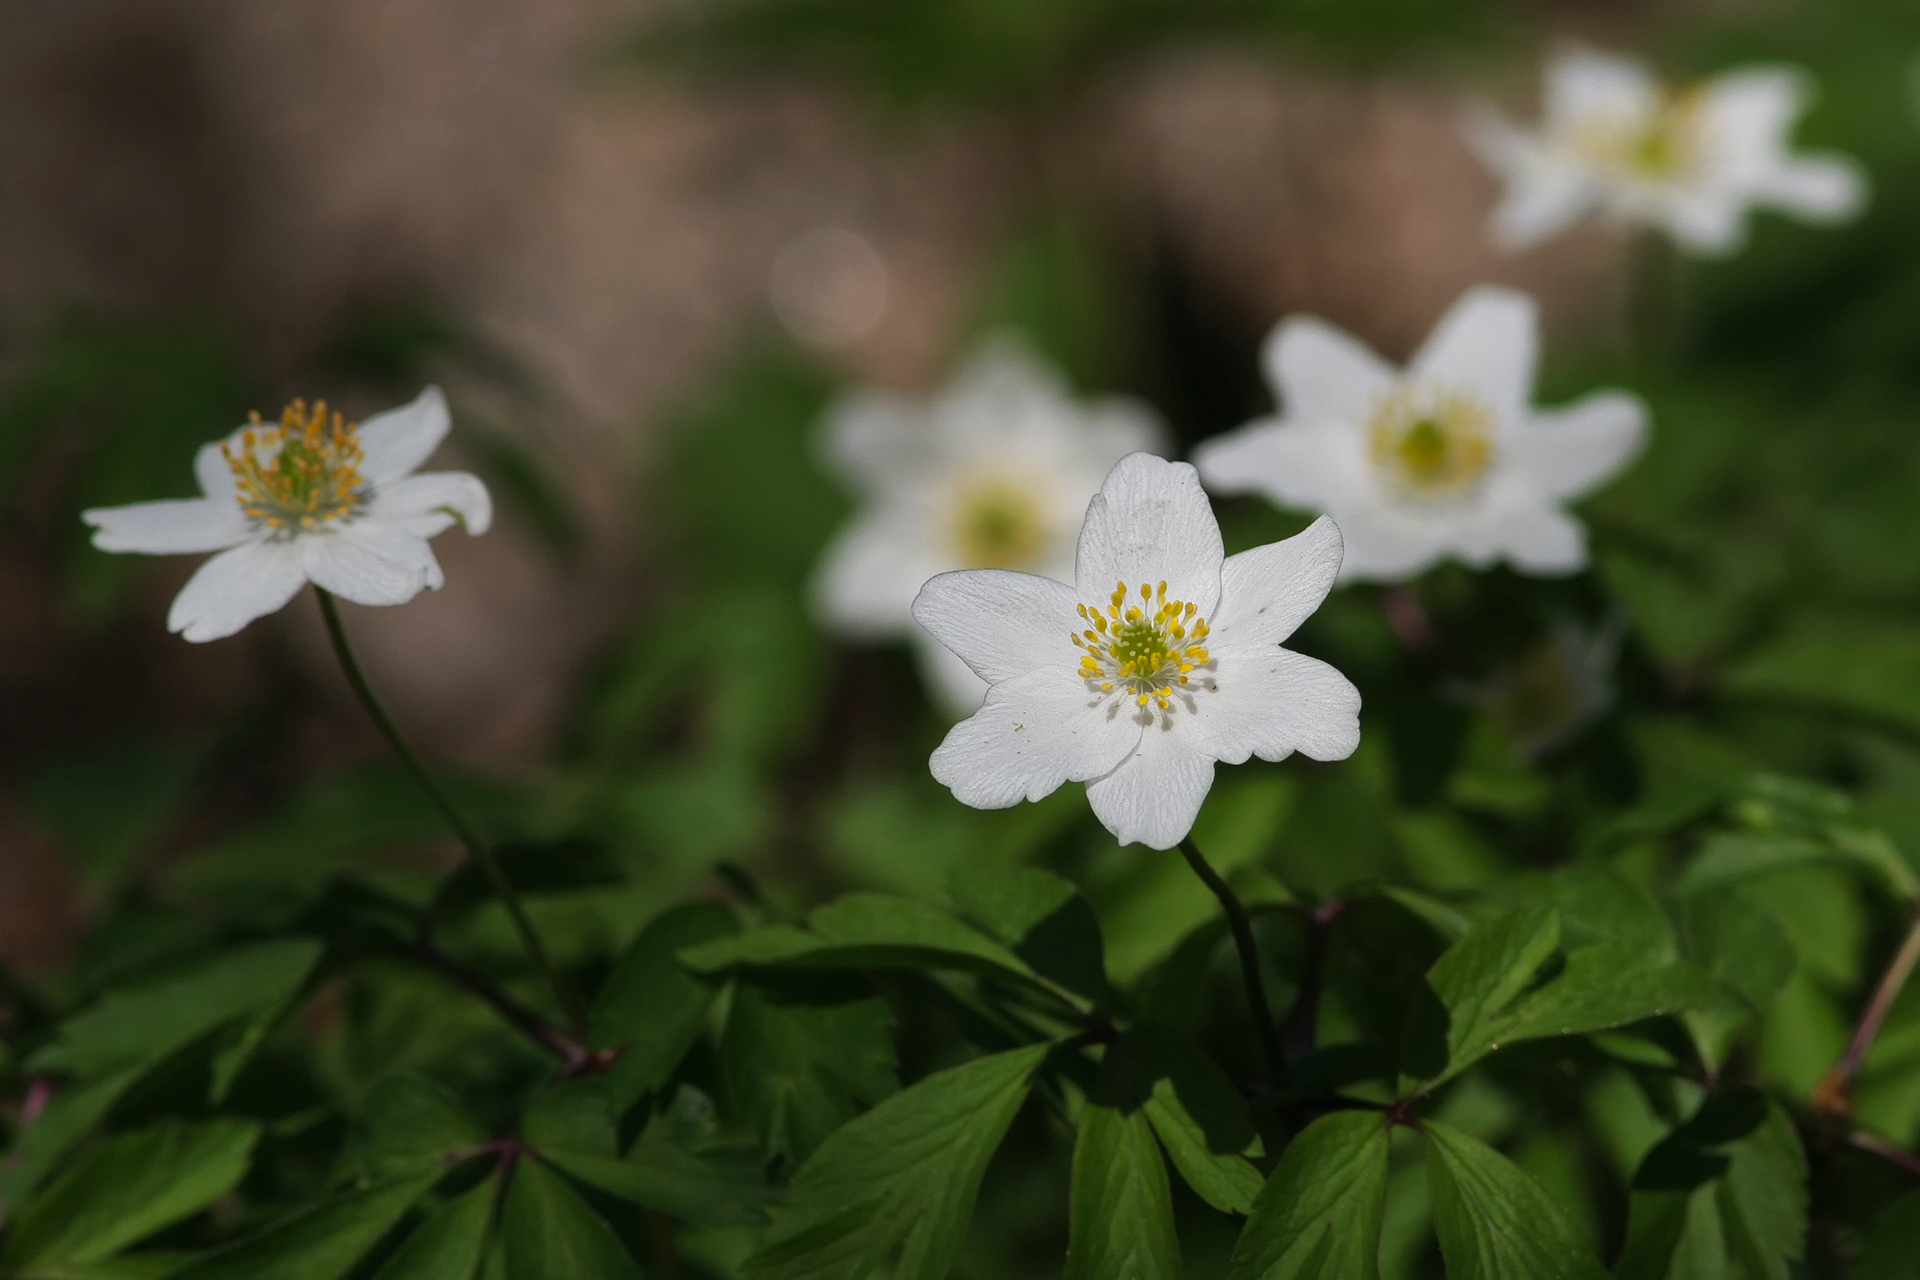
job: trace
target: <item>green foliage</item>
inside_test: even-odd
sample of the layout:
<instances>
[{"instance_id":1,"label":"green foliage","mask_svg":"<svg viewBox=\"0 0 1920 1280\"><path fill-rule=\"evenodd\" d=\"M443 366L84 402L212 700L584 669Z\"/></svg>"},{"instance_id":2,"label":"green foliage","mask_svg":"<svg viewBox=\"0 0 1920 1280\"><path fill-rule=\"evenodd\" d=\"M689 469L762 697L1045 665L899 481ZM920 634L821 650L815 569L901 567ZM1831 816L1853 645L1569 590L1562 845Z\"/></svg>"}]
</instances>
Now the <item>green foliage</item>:
<instances>
[{"instance_id":1,"label":"green foliage","mask_svg":"<svg viewBox=\"0 0 1920 1280\"><path fill-rule=\"evenodd\" d=\"M1380 1237L1387 1184L1389 1144L1387 1122L1375 1111L1349 1111L1323 1117L1302 1131L1288 1147L1257 1199L1233 1257L1232 1280L1284 1280L1322 1276L1339 1280L1377 1280Z\"/></svg>"},{"instance_id":2,"label":"green foliage","mask_svg":"<svg viewBox=\"0 0 1920 1280\"><path fill-rule=\"evenodd\" d=\"M1428 1140L1428 1170L1432 1188L1434 1221L1450 1276L1463 1280L1597 1280L1605 1274L1570 1216L1533 1177L1490 1147L1448 1126L1430 1122L1421 1127Z\"/></svg>"},{"instance_id":3,"label":"green foliage","mask_svg":"<svg viewBox=\"0 0 1920 1280\"><path fill-rule=\"evenodd\" d=\"M1072 1230L1066 1273L1067 1280L1098 1280L1105 1277L1128 1277L1134 1280L1173 1280L1183 1274L1168 1181L1153 1127L1143 1109L1130 1112L1090 1103L1081 1114L1073 1161L1070 1222Z\"/></svg>"}]
</instances>

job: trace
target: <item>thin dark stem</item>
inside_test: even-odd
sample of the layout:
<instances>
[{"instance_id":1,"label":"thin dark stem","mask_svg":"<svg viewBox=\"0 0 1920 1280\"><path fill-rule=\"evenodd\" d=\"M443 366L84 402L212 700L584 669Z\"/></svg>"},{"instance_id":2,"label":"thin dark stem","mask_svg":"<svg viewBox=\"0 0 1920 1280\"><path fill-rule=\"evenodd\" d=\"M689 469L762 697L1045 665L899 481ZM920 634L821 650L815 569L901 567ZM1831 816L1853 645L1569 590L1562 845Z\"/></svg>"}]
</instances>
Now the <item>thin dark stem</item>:
<instances>
[{"instance_id":1,"label":"thin dark stem","mask_svg":"<svg viewBox=\"0 0 1920 1280\"><path fill-rule=\"evenodd\" d=\"M1316 1045L1318 1007L1324 972L1328 933L1331 926L1345 910L1345 902L1334 900L1311 912L1307 918L1311 929L1297 997L1281 1029L1281 1045L1287 1062L1292 1063L1312 1052Z\"/></svg>"},{"instance_id":2,"label":"thin dark stem","mask_svg":"<svg viewBox=\"0 0 1920 1280\"><path fill-rule=\"evenodd\" d=\"M1246 993L1270 1077L1277 1078L1285 1067L1281 1044L1267 999L1261 974L1258 952L1249 917L1238 897L1207 861L1189 835L1180 842L1180 851L1195 873L1219 901L1227 918L1239 956Z\"/></svg>"},{"instance_id":3,"label":"thin dark stem","mask_svg":"<svg viewBox=\"0 0 1920 1280\"><path fill-rule=\"evenodd\" d=\"M580 1006L553 964L520 899L490 847L437 785L371 688L346 635L335 600L329 592L316 586L315 591L336 657L358 699L410 775L435 806L476 863L480 866L508 911L526 953L545 976L577 1039L585 1040L586 1022Z\"/></svg>"},{"instance_id":4,"label":"thin dark stem","mask_svg":"<svg viewBox=\"0 0 1920 1280\"><path fill-rule=\"evenodd\" d=\"M1849 1145L1913 1176L1920 1177L1920 1157L1881 1137L1864 1131L1855 1131L1846 1136Z\"/></svg>"},{"instance_id":5,"label":"thin dark stem","mask_svg":"<svg viewBox=\"0 0 1920 1280\"><path fill-rule=\"evenodd\" d=\"M501 1017L572 1069L586 1061L591 1055L583 1045L535 1011L516 1001L484 974L440 950L429 942L416 939L405 944L407 952L492 1007Z\"/></svg>"},{"instance_id":6,"label":"thin dark stem","mask_svg":"<svg viewBox=\"0 0 1920 1280\"><path fill-rule=\"evenodd\" d=\"M1843 1057L1815 1088L1813 1102L1816 1110L1829 1117L1847 1117L1852 1115L1854 1083L1887 1016L1920 959L1920 911L1917 911L1907 934L1884 974L1871 1000L1859 1019L1854 1035Z\"/></svg>"}]
</instances>

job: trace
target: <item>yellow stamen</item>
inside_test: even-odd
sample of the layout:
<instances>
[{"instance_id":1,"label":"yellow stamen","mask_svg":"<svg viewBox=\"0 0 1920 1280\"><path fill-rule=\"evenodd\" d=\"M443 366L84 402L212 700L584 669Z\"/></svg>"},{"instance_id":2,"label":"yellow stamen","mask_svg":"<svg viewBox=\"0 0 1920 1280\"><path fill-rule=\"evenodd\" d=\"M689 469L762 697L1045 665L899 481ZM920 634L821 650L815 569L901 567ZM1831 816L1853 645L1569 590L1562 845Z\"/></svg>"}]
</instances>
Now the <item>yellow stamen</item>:
<instances>
[{"instance_id":1,"label":"yellow stamen","mask_svg":"<svg viewBox=\"0 0 1920 1280\"><path fill-rule=\"evenodd\" d=\"M368 486L360 471L365 459L355 426L320 400L310 407L297 399L284 410L277 425L267 426L256 412L236 444L224 441L219 448L234 477L236 498L247 518L281 536L312 529L358 514L368 498Z\"/></svg>"}]
</instances>

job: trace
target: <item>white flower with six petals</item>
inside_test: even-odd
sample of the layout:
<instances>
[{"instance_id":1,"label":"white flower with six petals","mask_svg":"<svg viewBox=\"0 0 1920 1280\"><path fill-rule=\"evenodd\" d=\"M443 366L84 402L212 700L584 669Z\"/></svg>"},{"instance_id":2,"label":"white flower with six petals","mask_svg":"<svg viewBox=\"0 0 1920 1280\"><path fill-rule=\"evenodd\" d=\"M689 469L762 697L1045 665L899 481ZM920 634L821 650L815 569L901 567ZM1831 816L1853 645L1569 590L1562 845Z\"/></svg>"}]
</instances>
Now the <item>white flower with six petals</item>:
<instances>
[{"instance_id":1,"label":"white flower with six petals","mask_svg":"<svg viewBox=\"0 0 1920 1280\"><path fill-rule=\"evenodd\" d=\"M1644 442L1647 412L1639 398L1618 390L1595 393L1559 410L1543 411L1530 407L1538 338L1537 314L1530 298L1511 290L1484 285L1470 290L1451 308L1404 371L1395 369L1352 337L1317 319L1293 316L1275 328L1264 347L1264 361L1281 413L1201 444L1194 459L1209 488L1222 493L1258 492L1279 505L1326 513L1338 523L1346 542L1343 578L1392 581L1413 576L1450 554L1479 569L1503 559L1527 574L1554 575L1578 571L1587 561L1584 529L1559 504L1593 488L1628 463Z\"/></svg>"},{"instance_id":2,"label":"white flower with six petals","mask_svg":"<svg viewBox=\"0 0 1920 1280\"><path fill-rule=\"evenodd\" d=\"M1844 155L1790 152L1790 132L1810 98L1807 77L1791 67L1754 67L1727 72L1678 91L1665 89L1642 61L1574 46L1548 62L1541 123L1533 131L1518 127L1488 108L1469 118L1468 140L1508 188L1492 218L1491 233L1495 243L1509 250L1527 249L1590 216L1659 228L1688 251L1709 255L1732 254L1745 242L1747 209L1767 206L1819 224L1851 218L1864 204L1867 183L1860 165Z\"/></svg>"},{"instance_id":3,"label":"white flower with six petals","mask_svg":"<svg viewBox=\"0 0 1920 1280\"><path fill-rule=\"evenodd\" d=\"M255 420L201 449L193 464L203 497L87 510L81 517L95 528L93 544L104 551L161 554L217 553L194 573L172 603L167 626L194 643L222 638L281 608L308 582L360 605L396 605L444 584L443 574L427 540L458 523L477 536L491 524L491 501L482 481L467 472L414 473L446 436L450 423L445 399L437 387L428 387L411 404L379 414L356 426L325 408L296 401L274 425Z\"/></svg>"},{"instance_id":4,"label":"white flower with six petals","mask_svg":"<svg viewBox=\"0 0 1920 1280\"><path fill-rule=\"evenodd\" d=\"M1133 401L1116 398L1078 404L1057 376L1010 338L987 341L943 392L924 403L873 390L854 393L831 411L822 440L829 464L863 499L863 507L825 550L813 585L817 611L832 628L857 639L913 639L929 687L956 716L978 709L987 685L914 623L911 604L923 584L936 573L963 568L1002 568L1062 577L1071 574L1074 534L1087 503L1112 465L1128 453L1159 448L1163 435L1149 410Z\"/></svg>"},{"instance_id":5,"label":"white flower with six petals","mask_svg":"<svg viewBox=\"0 0 1920 1280\"><path fill-rule=\"evenodd\" d=\"M1047 577L995 569L947 572L928 581L913 604L914 617L991 686L979 711L953 728L931 759L932 774L970 807L999 808L1042 798L1070 780L1084 782L1094 813L1120 841L1170 849L1187 835L1211 785L1215 763L1281 759L1296 751L1318 760L1343 759L1358 746L1360 694L1331 665L1280 647L1330 590L1341 560L1341 532L1326 518L1290 539L1225 558L1219 528L1193 467L1138 452L1117 462L1087 509L1077 546L1073 586Z\"/></svg>"}]
</instances>

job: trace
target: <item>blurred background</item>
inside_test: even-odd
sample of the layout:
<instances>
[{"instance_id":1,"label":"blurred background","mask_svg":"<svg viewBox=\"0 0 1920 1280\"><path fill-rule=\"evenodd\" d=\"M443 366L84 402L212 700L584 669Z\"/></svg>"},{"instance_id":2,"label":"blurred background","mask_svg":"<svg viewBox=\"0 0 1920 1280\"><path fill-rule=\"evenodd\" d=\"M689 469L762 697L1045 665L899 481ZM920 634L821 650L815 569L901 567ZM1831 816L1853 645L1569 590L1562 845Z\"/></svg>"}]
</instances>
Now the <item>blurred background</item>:
<instances>
[{"instance_id":1,"label":"blurred background","mask_svg":"<svg viewBox=\"0 0 1920 1280\"><path fill-rule=\"evenodd\" d=\"M1591 824L1664 780L1767 767L1844 785L1896 836L1920 834L1920 454L1912 405L1920 354L1919 12L1890 0L1726 0L1559 4L1533 0L307 0L0 0L0 960L26 986L79 994L238 919L265 921L342 867L420 883L454 853L394 770L331 663L311 600L204 647L166 634L165 609L196 560L106 556L86 546L80 508L190 493L193 448L299 395L363 416L440 382L456 422L437 465L480 472L503 512L490 534L437 540L448 586L401 609L348 609L347 624L394 712L498 834L585 840L609 890L542 901L570 954L599 955L718 862L746 864L798 903L855 884L937 895L958 860L1042 853L1092 888L1124 979L1212 909L1179 869L1104 839L1076 793L1000 816L962 812L923 771L944 727L904 650L840 644L811 622L804 585L850 501L815 462L821 413L849 385L930 392L983 332L1018 330L1085 391L1136 394L1162 413L1180 450L1269 409L1256 352L1276 319L1311 311L1402 359L1465 286L1497 280L1535 293L1547 321L1545 404L1615 383L1649 398L1656 442L1631 475L1588 505L1598 567L1567 584L1439 573L1419 588L1448 642L1410 657L1371 592L1343 590L1301 641L1352 673L1368 695L1368 745L1349 766L1224 773L1201 842L1232 866L1285 850L1277 872L1311 893L1386 874L1448 891L1565 859ZM1460 139L1461 112L1479 99L1531 116L1542 52L1576 37L1694 75L1751 59L1799 62L1822 87L1798 138L1861 157L1875 185L1868 215L1838 232L1762 217L1744 257L1682 270L1678 320L1658 347L1629 341L1628 292L1642 265L1627 237L1595 227L1505 258L1483 236L1496 187ZM1768 1052L1779 1075L1810 1084L1846 1030L1840 1003L1878 926L1849 890L1811 896L1776 893L1821 996ZM1304 522L1244 501L1220 504L1232 548L1286 534Z\"/></svg>"}]
</instances>

